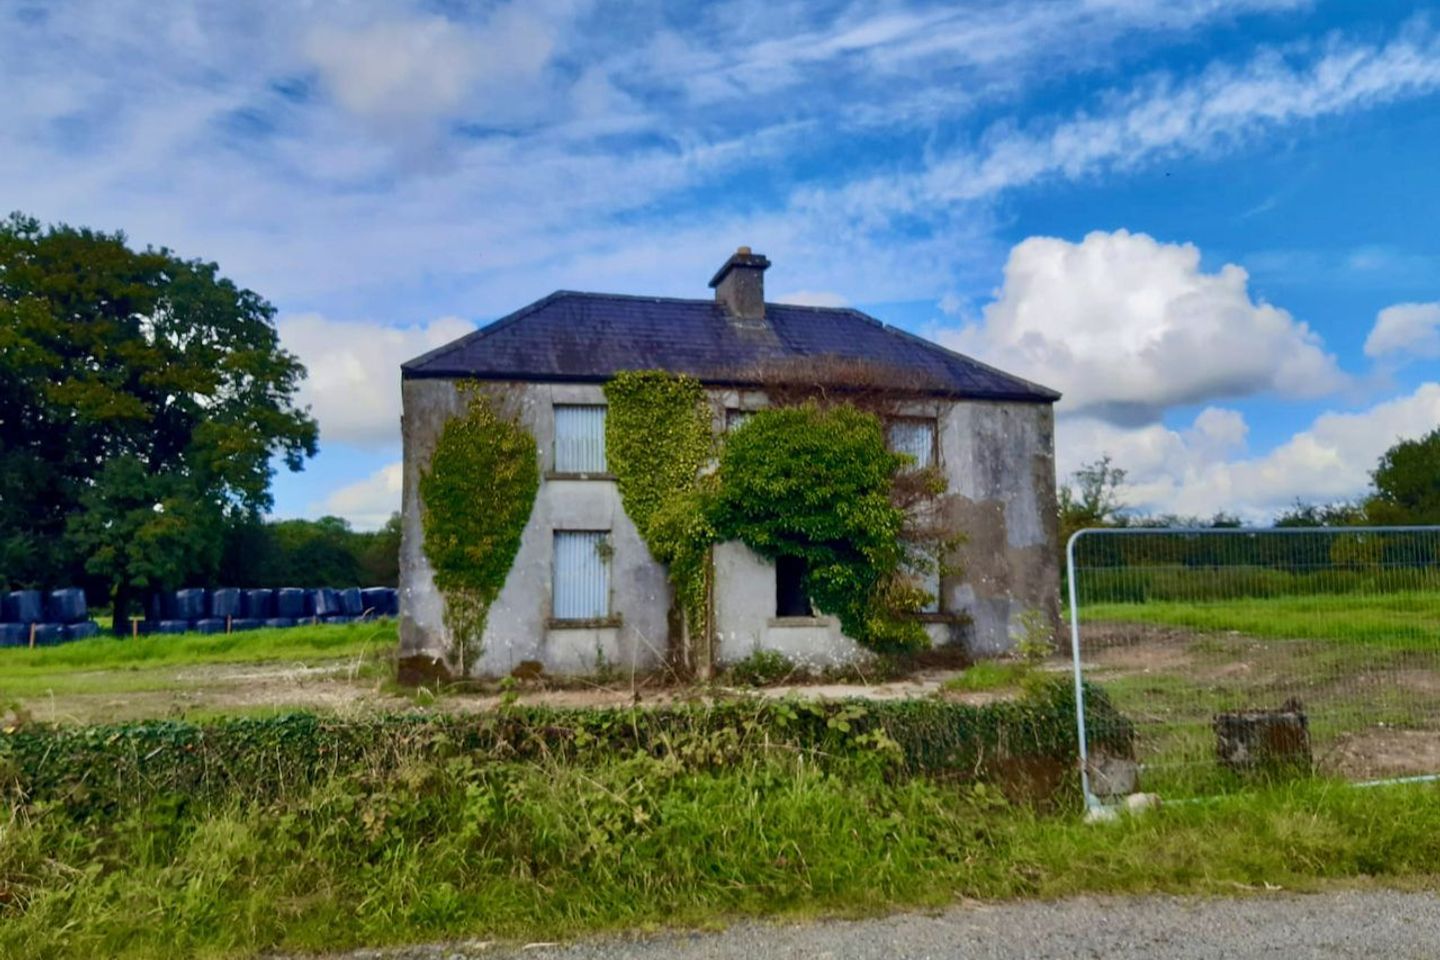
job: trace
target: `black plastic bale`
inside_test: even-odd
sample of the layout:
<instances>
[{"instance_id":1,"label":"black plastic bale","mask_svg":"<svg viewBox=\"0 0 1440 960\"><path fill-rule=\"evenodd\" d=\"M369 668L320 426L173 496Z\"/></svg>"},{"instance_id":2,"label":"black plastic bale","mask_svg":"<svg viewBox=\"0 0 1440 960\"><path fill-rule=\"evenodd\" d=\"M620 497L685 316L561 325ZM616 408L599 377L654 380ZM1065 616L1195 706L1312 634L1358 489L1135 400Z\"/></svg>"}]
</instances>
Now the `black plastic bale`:
<instances>
[{"instance_id":1,"label":"black plastic bale","mask_svg":"<svg viewBox=\"0 0 1440 960\"><path fill-rule=\"evenodd\" d=\"M275 617L285 619L298 619L307 615L307 591L299 588L283 588L276 591L275 600Z\"/></svg>"},{"instance_id":2,"label":"black plastic bale","mask_svg":"<svg viewBox=\"0 0 1440 960\"><path fill-rule=\"evenodd\" d=\"M0 603L0 610L3 610L4 622L25 624L38 622L44 619L44 612L41 592L33 590L17 590L6 595Z\"/></svg>"},{"instance_id":3,"label":"black plastic bale","mask_svg":"<svg viewBox=\"0 0 1440 960\"><path fill-rule=\"evenodd\" d=\"M222 634L226 632L227 628L227 623L225 620L216 618L206 618L195 621L193 629L197 632L205 634Z\"/></svg>"},{"instance_id":4,"label":"black plastic bale","mask_svg":"<svg viewBox=\"0 0 1440 960\"><path fill-rule=\"evenodd\" d=\"M310 590L307 599L306 615L321 618L325 618L341 614L337 592L332 588L322 587Z\"/></svg>"},{"instance_id":5,"label":"black plastic bale","mask_svg":"<svg viewBox=\"0 0 1440 960\"><path fill-rule=\"evenodd\" d=\"M164 620L157 620L151 631L152 633L172 635L185 633L191 629L191 622L186 620L162 619Z\"/></svg>"},{"instance_id":6,"label":"black plastic bale","mask_svg":"<svg viewBox=\"0 0 1440 960\"><path fill-rule=\"evenodd\" d=\"M363 603L361 590L355 587L341 589L337 591L340 613L346 616L353 618L361 616L365 608Z\"/></svg>"},{"instance_id":7,"label":"black plastic bale","mask_svg":"<svg viewBox=\"0 0 1440 960\"><path fill-rule=\"evenodd\" d=\"M86 621L68 624L65 629L65 640L70 641L88 639L99 635L100 631L99 625L93 621Z\"/></svg>"},{"instance_id":8,"label":"black plastic bale","mask_svg":"<svg viewBox=\"0 0 1440 960\"><path fill-rule=\"evenodd\" d=\"M242 611L245 618L262 620L270 618L274 615L274 591L270 589L251 589L243 592Z\"/></svg>"},{"instance_id":9,"label":"black plastic bale","mask_svg":"<svg viewBox=\"0 0 1440 960\"><path fill-rule=\"evenodd\" d=\"M88 620L88 610L83 589L71 587L51 591L46 598L46 619L53 623L71 624Z\"/></svg>"},{"instance_id":10,"label":"black plastic bale","mask_svg":"<svg viewBox=\"0 0 1440 960\"><path fill-rule=\"evenodd\" d=\"M231 621L231 631L236 632L254 630L259 628L263 625L263 620L252 618L236 618Z\"/></svg>"},{"instance_id":11,"label":"black plastic bale","mask_svg":"<svg viewBox=\"0 0 1440 960\"><path fill-rule=\"evenodd\" d=\"M66 638L66 624L43 623L34 625L34 646L53 646L64 642Z\"/></svg>"},{"instance_id":12,"label":"black plastic bale","mask_svg":"<svg viewBox=\"0 0 1440 960\"><path fill-rule=\"evenodd\" d=\"M174 591L169 602L169 619L193 621L205 618L206 592L203 588L189 588Z\"/></svg>"},{"instance_id":13,"label":"black plastic bale","mask_svg":"<svg viewBox=\"0 0 1440 960\"><path fill-rule=\"evenodd\" d=\"M236 618L241 616L241 591L233 588L219 588L211 592L209 607L209 616L213 618Z\"/></svg>"},{"instance_id":14,"label":"black plastic bale","mask_svg":"<svg viewBox=\"0 0 1440 960\"><path fill-rule=\"evenodd\" d=\"M361 601L365 615L372 617L384 616L388 614L389 597L387 588L381 587L372 587L361 590Z\"/></svg>"},{"instance_id":15,"label":"black plastic bale","mask_svg":"<svg viewBox=\"0 0 1440 960\"><path fill-rule=\"evenodd\" d=\"M28 624L12 623L0 623L0 647L14 647L27 645L30 627Z\"/></svg>"},{"instance_id":16,"label":"black plastic bale","mask_svg":"<svg viewBox=\"0 0 1440 960\"><path fill-rule=\"evenodd\" d=\"M264 627L269 628L287 628L296 626L296 620L293 618L267 618L263 623Z\"/></svg>"}]
</instances>

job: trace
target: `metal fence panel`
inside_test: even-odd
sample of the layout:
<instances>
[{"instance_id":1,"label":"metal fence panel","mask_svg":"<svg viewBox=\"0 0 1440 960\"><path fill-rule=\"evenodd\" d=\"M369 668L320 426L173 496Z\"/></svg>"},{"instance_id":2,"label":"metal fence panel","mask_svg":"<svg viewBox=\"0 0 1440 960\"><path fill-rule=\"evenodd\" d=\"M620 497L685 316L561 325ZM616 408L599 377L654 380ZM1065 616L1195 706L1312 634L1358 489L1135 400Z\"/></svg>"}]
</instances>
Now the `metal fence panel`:
<instances>
[{"instance_id":1,"label":"metal fence panel","mask_svg":"<svg viewBox=\"0 0 1440 960\"><path fill-rule=\"evenodd\" d=\"M1177 529L1130 528L1081 531L1066 548L1073 666L1078 692L1082 681L1099 688L1135 723L1141 789L1174 795L1211 793L1253 782L1256 777L1309 771L1355 782L1440 775L1440 527ZM1087 801L1099 802L1095 759L1089 758L1086 781ZM1076 706L1083 750L1087 745L1083 695Z\"/></svg>"}]
</instances>

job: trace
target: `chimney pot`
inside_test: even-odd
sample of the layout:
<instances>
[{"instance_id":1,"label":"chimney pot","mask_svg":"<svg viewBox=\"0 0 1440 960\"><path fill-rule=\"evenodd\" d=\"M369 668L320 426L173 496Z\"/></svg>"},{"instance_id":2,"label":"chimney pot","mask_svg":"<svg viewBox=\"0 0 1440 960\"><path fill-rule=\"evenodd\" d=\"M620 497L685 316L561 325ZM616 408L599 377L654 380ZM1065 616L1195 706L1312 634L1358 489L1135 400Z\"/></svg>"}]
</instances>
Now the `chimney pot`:
<instances>
[{"instance_id":1,"label":"chimney pot","mask_svg":"<svg viewBox=\"0 0 1440 960\"><path fill-rule=\"evenodd\" d=\"M749 246L740 246L713 277L708 285L715 289L716 302L723 306L733 319L763 323L765 317L763 273L770 265L770 261L762 254L754 254Z\"/></svg>"}]
</instances>

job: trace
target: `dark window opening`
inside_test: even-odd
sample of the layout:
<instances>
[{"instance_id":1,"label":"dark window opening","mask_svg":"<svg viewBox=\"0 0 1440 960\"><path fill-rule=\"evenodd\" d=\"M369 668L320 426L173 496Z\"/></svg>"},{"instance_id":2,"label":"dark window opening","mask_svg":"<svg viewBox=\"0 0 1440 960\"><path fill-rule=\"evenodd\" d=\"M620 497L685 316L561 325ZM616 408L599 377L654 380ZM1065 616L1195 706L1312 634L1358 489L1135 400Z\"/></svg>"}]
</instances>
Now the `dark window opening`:
<instances>
[{"instance_id":1,"label":"dark window opening","mask_svg":"<svg viewBox=\"0 0 1440 960\"><path fill-rule=\"evenodd\" d=\"M776 616L781 617L810 617L814 615L812 607L804 585L807 566L803 558L788 556L781 556L776 561Z\"/></svg>"}]
</instances>

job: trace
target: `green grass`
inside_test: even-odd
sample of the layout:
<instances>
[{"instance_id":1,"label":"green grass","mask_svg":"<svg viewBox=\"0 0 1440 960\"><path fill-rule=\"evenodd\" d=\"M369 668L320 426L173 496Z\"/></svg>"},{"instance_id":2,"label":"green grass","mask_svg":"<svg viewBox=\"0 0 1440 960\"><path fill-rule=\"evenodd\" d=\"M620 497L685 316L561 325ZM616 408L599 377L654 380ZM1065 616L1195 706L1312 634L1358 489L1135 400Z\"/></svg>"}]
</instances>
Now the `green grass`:
<instances>
[{"instance_id":1,"label":"green grass","mask_svg":"<svg viewBox=\"0 0 1440 960\"><path fill-rule=\"evenodd\" d=\"M322 624L214 635L194 633L123 638L102 636L52 647L0 649L0 698L40 696L51 693L120 693L175 688L175 668L220 664L280 662L307 662L348 659L374 659L392 653L396 643L394 621L353 624Z\"/></svg>"},{"instance_id":2,"label":"green grass","mask_svg":"<svg viewBox=\"0 0 1440 960\"><path fill-rule=\"evenodd\" d=\"M1405 649L1440 649L1440 591L1408 591L1382 594L1351 594L1292 596L1206 601L1089 604L1082 607L1082 621L1120 621L1212 631L1236 631L1253 637L1324 640Z\"/></svg>"},{"instance_id":3,"label":"green grass","mask_svg":"<svg viewBox=\"0 0 1440 960\"><path fill-rule=\"evenodd\" d=\"M610 759L588 766L479 762L466 758L402 767L396 774L337 779L281 801L217 806L166 798L77 822L62 809L12 810L0 827L0 955L20 960L69 956L252 956L270 950L329 950L461 937L550 939L618 928L713 924L717 919L772 914L858 913L975 898L1053 897L1081 893L1226 893L1269 885L1306 890L1328 882L1374 878L1396 883L1433 883L1440 858L1440 789L1429 786L1360 791L1315 780L1195 805L1172 806L1114 824L1085 826L1075 814L1046 814L1004 801L992 788L964 788L920 779L894 782L866 764L823 770L800 758L768 755L706 771L647 756Z\"/></svg>"},{"instance_id":4,"label":"green grass","mask_svg":"<svg viewBox=\"0 0 1440 960\"><path fill-rule=\"evenodd\" d=\"M948 679L941 685L942 689L961 692L981 692L1019 688L1026 679L1034 674L1034 668L1025 663L1016 661L984 660L967 667L961 674Z\"/></svg>"}]
</instances>

